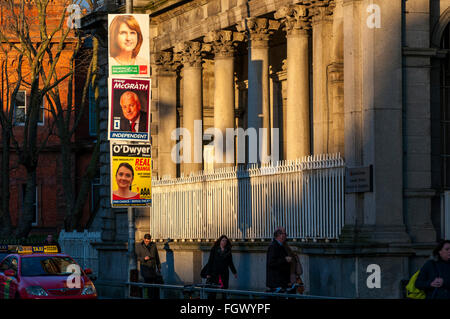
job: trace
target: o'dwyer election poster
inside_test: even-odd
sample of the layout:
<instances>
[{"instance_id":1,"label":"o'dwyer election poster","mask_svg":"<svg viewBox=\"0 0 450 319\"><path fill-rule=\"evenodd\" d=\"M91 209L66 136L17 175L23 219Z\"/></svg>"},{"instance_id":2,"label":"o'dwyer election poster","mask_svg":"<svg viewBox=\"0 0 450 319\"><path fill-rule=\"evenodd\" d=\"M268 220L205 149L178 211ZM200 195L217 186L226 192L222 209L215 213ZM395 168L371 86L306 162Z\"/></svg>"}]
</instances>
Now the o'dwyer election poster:
<instances>
[{"instance_id":1,"label":"o'dwyer election poster","mask_svg":"<svg viewBox=\"0 0 450 319\"><path fill-rule=\"evenodd\" d=\"M111 142L111 207L128 207L151 206L151 186L152 168L151 145L147 143L115 143Z\"/></svg>"}]
</instances>

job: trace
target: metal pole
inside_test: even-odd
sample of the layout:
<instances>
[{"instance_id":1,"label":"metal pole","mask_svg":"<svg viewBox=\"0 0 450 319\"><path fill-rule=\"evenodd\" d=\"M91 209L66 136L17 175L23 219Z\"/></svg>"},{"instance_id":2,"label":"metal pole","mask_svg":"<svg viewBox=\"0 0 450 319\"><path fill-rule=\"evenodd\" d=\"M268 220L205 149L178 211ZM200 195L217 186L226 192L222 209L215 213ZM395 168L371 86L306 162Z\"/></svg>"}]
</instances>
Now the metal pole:
<instances>
[{"instance_id":1,"label":"metal pole","mask_svg":"<svg viewBox=\"0 0 450 319\"><path fill-rule=\"evenodd\" d=\"M128 207L127 211L128 221L128 276L129 276L128 280L131 281L133 277L132 272L136 272L137 266L135 256L135 227L134 210L132 207ZM126 0L126 13L133 13L133 0ZM131 285L129 288L129 297L131 294Z\"/></svg>"},{"instance_id":2,"label":"metal pole","mask_svg":"<svg viewBox=\"0 0 450 319\"><path fill-rule=\"evenodd\" d=\"M126 0L126 13L133 13L133 1L131 0Z\"/></svg>"}]
</instances>

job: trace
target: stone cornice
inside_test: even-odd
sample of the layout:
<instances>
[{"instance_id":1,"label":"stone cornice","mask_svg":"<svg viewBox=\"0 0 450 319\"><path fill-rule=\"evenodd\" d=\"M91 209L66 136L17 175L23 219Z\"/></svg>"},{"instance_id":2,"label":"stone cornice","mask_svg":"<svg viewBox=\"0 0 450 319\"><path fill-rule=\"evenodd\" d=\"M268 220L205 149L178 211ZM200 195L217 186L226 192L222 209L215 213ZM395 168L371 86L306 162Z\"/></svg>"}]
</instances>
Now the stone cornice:
<instances>
[{"instance_id":1,"label":"stone cornice","mask_svg":"<svg viewBox=\"0 0 450 319\"><path fill-rule=\"evenodd\" d=\"M402 52L404 56L426 57L430 57L445 58L447 55L449 50L433 48L419 48L403 47Z\"/></svg>"},{"instance_id":2,"label":"stone cornice","mask_svg":"<svg viewBox=\"0 0 450 319\"><path fill-rule=\"evenodd\" d=\"M207 34L203 39L205 43L210 43L212 47L213 52L216 57L234 57L235 47L239 42L243 41L245 37L242 33L225 30L221 30L219 31L212 31Z\"/></svg>"},{"instance_id":3,"label":"stone cornice","mask_svg":"<svg viewBox=\"0 0 450 319\"><path fill-rule=\"evenodd\" d=\"M179 16L190 10L200 7L208 3L211 0L195 0L187 2L186 0L169 0L158 5L150 7L149 5L142 7L147 10L151 18L157 23Z\"/></svg>"},{"instance_id":4,"label":"stone cornice","mask_svg":"<svg viewBox=\"0 0 450 319\"><path fill-rule=\"evenodd\" d=\"M175 46L177 42L188 40L192 41L204 37L210 30L230 29L239 24L250 15L252 17L259 17L271 13L276 8L292 4L293 0L273 0L236 2L233 5L231 0L227 7L211 6L214 1L208 0L194 0L194 1L182 4L173 8L169 11L160 12L150 15L152 19L152 26L158 30L157 36L152 38L156 50L166 50Z\"/></svg>"},{"instance_id":5,"label":"stone cornice","mask_svg":"<svg viewBox=\"0 0 450 319\"><path fill-rule=\"evenodd\" d=\"M438 192L434 189L419 189L405 188L403 191L403 193L404 197L423 198L431 198L437 196Z\"/></svg>"},{"instance_id":6,"label":"stone cornice","mask_svg":"<svg viewBox=\"0 0 450 319\"><path fill-rule=\"evenodd\" d=\"M306 241L296 240L289 240L288 243L292 250L303 255L314 255L347 256L351 257L360 256L401 256L422 255L427 256L435 245L431 243L421 244L410 243L398 244L358 243L345 243L337 241L318 241L310 240ZM210 251L215 240L204 241L206 240L171 240L170 242L158 240L156 244L159 251L169 250L178 251ZM233 250L237 252L258 252L265 253L271 243L270 238L263 241L259 240L232 240ZM103 250L112 249L95 244L93 245ZM117 249L123 249L122 246L117 245Z\"/></svg>"}]
</instances>

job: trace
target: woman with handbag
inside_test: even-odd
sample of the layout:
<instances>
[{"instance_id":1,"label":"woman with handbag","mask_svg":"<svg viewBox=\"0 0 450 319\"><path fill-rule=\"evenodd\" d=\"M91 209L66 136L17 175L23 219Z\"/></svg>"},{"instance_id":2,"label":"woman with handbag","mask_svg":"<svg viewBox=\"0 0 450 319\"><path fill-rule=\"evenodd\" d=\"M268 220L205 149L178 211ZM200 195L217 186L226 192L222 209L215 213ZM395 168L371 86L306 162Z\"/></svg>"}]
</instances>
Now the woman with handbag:
<instances>
[{"instance_id":1,"label":"woman with handbag","mask_svg":"<svg viewBox=\"0 0 450 319\"><path fill-rule=\"evenodd\" d=\"M438 244L436 248L433 251L433 259L428 260L421 269L415 283L415 287L426 292L426 299L450 299L450 240L444 240Z\"/></svg>"},{"instance_id":2,"label":"woman with handbag","mask_svg":"<svg viewBox=\"0 0 450 319\"><path fill-rule=\"evenodd\" d=\"M296 292L300 294L304 294L304 284L300 276L303 274L303 269L300 260L299 256L292 250L288 244L287 239L286 229L280 226L275 230L280 230L286 236L286 240L283 242L283 246L286 251L287 255L292 258L292 262L290 264L290 283L291 287L297 287ZM292 289L289 293L295 293Z\"/></svg>"},{"instance_id":3,"label":"woman with handbag","mask_svg":"<svg viewBox=\"0 0 450 319\"><path fill-rule=\"evenodd\" d=\"M231 249L232 245L226 235L222 235L214 244L211 249L209 259L207 264L205 274L206 272L207 282L219 286L223 289L227 289L229 284L229 268L234 275L237 279L237 272L232 259L232 254ZM210 299L215 299L215 293L210 293L208 297Z\"/></svg>"}]
</instances>

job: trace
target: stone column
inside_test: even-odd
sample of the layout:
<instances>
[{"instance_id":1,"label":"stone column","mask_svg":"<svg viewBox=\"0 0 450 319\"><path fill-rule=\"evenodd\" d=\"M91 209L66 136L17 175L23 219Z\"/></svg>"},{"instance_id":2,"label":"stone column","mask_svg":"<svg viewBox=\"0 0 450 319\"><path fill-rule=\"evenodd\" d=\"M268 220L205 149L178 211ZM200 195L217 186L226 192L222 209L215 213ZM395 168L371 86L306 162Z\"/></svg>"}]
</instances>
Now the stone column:
<instances>
[{"instance_id":1,"label":"stone column","mask_svg":"<svg viewBox=\"0 0 450 319\"><path fill-rule=\"evenodd\" d=\"M158 52L155 59L156 65L156 76L158 84L158 94L159 128L158 132L159 150L158 156L159 166L159 174L161 177L168 176L175 178L177 175L177 166L176 162L172 160L171 153L177 142L171 139L172 132L177 128L177 112L176 108L177 104L177 76L176 69L178 64L174 63L172 52Z\"/></svg>"},{"instance_id":2,"label":"stone column","mask_svg":"<svg viewBox=\"0 0 450 319\"><path fill-rule=\"evenodd\" d=\"M310 120L309 71L309 40L310 20L308 16L308 9L302 5L293 5L281 9L275 14L275 18L282 18L286 28L287 36L287 104L285 117L286 129L286 145L287 143L286 156L286 160L293 160L305 156L310 155Z\"/></svg>"},{"instance_id":3,"label":"stone column","mask_svg":"<svg viewBox=\"0 0 450 319\"><path fill-rule=\"evenodd\" d=\"M257 156L259 161L264 162L268 160L264 156L270 154L270 117L269 82L269 39L272 32L279 27L279 22L263 18L248 18L244 23L238 26L238 30L247 32L249 40L248 51L249 49L248 60L248 129L253 128L257 130L258 142L258 151L256 155L249 152L249 161L251 161ZM260 137L259 128L265 128L266 135ZM255 150L253 143L248 143L249 149ZM261 143L259 142L261 137Z\"/></svg>"},{"instance_id":4,"label":"stone column","mask_svg":"<svg viewBox=\"0 0 450 319\"><path fill-rule=\"evenodd\" d=\"M221 141L214 139L215 157L215 168L234 165L234 143L230 144L235 140L230 141L226 140L226 128L234 129L235 125L235 100L234 93L235 89L234 80L234 54L236 41L241 41L245 38L243 34L236 32L221 30L223 31L210 31L204 39L205 43L211 43L214 56L214 128L219 129L223 137Z\"/></svg>"},{"instance_id":5,"label":"stone column","mask_svg":"<svg viewBox=\"0 0 450 319\"><path fill-rule=\"evenodd\" d=\"M328 93L329 97L332 128L330 128L332 139L330 139L330 152L344 154L344 89L343 42L343 22L344 18L343 13L343 0L335 0L336 5L333 14L333 42L331 54L332 63L328 69L328 80L329 88Z\"/></svg>"},{"instance_id":6,"label":"stone column","mask_svg":"<svg viewBox=\"0 0 450 319\"><path fill-rule=\"evenodd\" d=\"M329 153L337 153L344 154L344 100L343 83L344 85L343 63L333 62L328 69L328 81L329 87L328 91L329 101L329 110L331 117L329 131L330 129Z\"/></svg>"},{"instance_id":7,"label":"stone column","mask_svg":"<svg viewBox=\"0 0 450 319\"><path fill-rule=\"evenodd\" d=\"M341 240L389 243L404 243L410 240L405 230L403 211L403 152L402 129L402 47L398 44L402 42L402 2L383 0L377 2L383 14L383 28L372 28L367 25L367 8L371 1L349 0L344 2L344 64L345 158L347 167L373 165L373 192L346 194L345 201L345 225Z\"/></svg>"},{"instance_id":8,"label":"stone column","mask_svg":"<svg viewBox=\"0 0 450 319\"><path fill-rule=\"evenodd\" d=\"M330 127L331 114L330 113L330 102L328 97L327 78L328 69L332 62L331 57L332 45L333 41L332 37L333 25L332 15L334 7L334 1L326 0L311 0L310 11L312 15L313 51L313 140L313 153L318 154L329 153L331 136Z\"/></svg>"},{"instance_id":9,"label":"stone column","mask_svg":"<svg viewBox=\"0 0 450 319\"><path fill-rule=\"evenodd\" d=\"M200 128L197 123L197 130L195 126L196 121L202 121L202 58L201 53L202 45L198 42L184 42L176 45L175 51L179 53L179 56L183 65L183 127L189 131L190 135L190 141L185 143L184 148L190 146L190 157L185 153L186 149L183 150L184 166L184 173L188 175L195 172L202 170L203 156L202 139L203 133L202 124Z\"/></svg>"}]
</instances>

